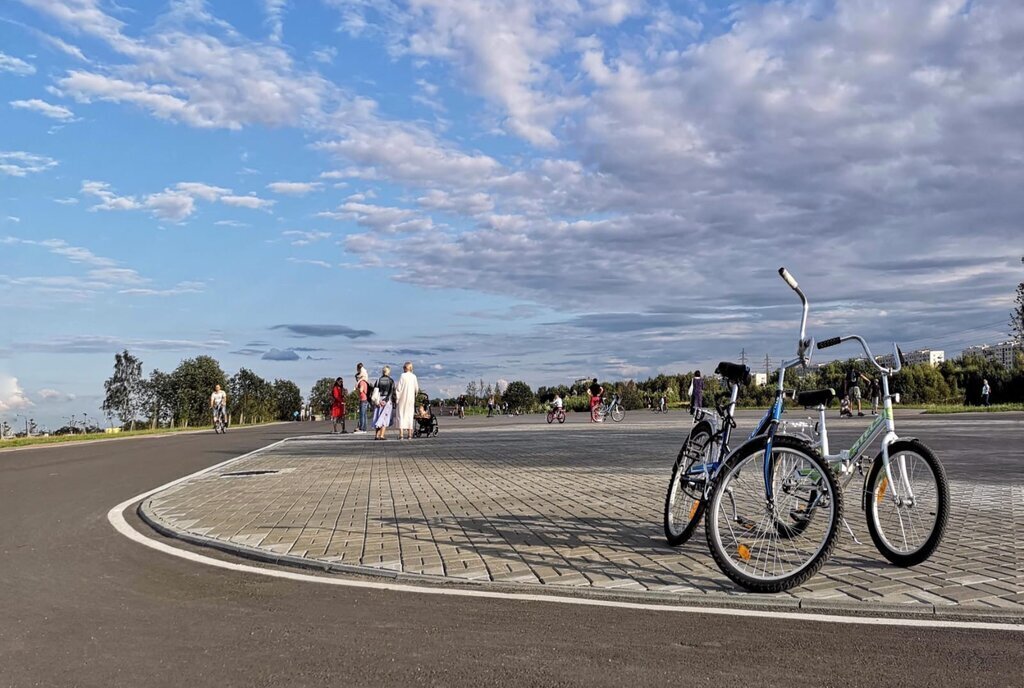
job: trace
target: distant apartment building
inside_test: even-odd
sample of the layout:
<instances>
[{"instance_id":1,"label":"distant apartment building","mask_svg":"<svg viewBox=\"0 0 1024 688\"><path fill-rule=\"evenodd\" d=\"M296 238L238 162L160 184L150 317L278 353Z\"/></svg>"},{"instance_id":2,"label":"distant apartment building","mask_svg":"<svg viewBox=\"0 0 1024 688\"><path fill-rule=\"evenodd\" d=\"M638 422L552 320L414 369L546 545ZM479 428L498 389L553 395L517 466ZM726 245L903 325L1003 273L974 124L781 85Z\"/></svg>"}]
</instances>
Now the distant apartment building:
<instances>
[{"instance_id":1,"label":"distant apartment building","mask_svg":"<svg viewBox=\"0 0 1024 688\"><path fill-rule=\"evenodd\" d=\"M1013 341L1007 341L996 344L990 345L978 345L969 347L962 352L962 356L974 355L983 357L994 361L1005 367L1010 368L1015 366L1016 356L1020 349L1019 345Z\"/></svg>"},{"instance_id":2,"label":"distant apartment building","mask_svg":"<svg viewBox=\"0 0 1024 688\"><path fill-rule=\"evenodd\" d=\"M767 373L757 372L751 372L751 386L758 387L762 386L767 384L768 378Z\"/></svg>"},{"instance_id":3,"label":"distant apartment building","mask_svg":"<svg viewBox=\"0 0 1024 688\"><path fill-rule=\"evenodd\" d=\"M920 349L909 352L904 352L904 357L906 364L910 365L926 363L934 368L945 361L945 354L943 350ZM876 358L880 365L887 367L894 367L894 358L893 354L887 354Z\"/></svg>"}]
</instances>

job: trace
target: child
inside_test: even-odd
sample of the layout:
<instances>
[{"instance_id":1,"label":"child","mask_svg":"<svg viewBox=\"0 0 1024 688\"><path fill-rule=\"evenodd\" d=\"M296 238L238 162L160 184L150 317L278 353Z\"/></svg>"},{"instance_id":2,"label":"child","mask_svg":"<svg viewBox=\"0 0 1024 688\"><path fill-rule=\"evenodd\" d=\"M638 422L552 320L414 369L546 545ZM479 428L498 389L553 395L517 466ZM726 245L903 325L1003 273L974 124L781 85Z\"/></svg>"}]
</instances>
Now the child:
<instances>
[{"instance_id":1,"label":"child","mask_svg":"<svg viewBox=\"0 0 1024 688\"><path fill-rule=\"evenodd\" d=\"M853 417L851 406L850 399L848 395L842 398L840 406L840 417Z\"/></svg>"}]
</instances>

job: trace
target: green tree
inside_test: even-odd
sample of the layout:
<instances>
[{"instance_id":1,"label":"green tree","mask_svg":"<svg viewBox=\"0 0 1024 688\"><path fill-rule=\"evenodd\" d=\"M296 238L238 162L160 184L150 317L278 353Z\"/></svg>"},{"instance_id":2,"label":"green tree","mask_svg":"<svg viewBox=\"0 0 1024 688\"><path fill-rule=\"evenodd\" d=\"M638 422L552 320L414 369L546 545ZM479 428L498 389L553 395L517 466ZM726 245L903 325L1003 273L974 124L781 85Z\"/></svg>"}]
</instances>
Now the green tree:
<instances>
[{"instance_id":1,"label":"green tree","mask_svg":"<svg viewBox=\"0 0 1024 688\"><path fill-rule=\"evenodd\" d=\"M332 393L334 382L334 378L325 377L316 381L311 389L309 396L309 403L314 414L320 414L329 415L330 408L333 402Z\"/></svg>"},{"instance_id":2,"label":"green tree","mask_svg":"<svg viewBox=\"0 0 1024 688\"><path fill-rule=\"evenodd\" d=\"M519 381L512 381L505 390L503 396L503 401L509 404L510 409L528 412L532 410L535 402L535 398L531 389L525 382Z\"/></svg>"},{"instance_id":3,"label":"green tree","mask_svg":"<svg viewBox=\"0 0 1024 688\"><path fill-rule=\"evenodd\" d=\"M466 390L467 402L471 405L475 405L477 396L477 386L475 381L471 381L467 386Z\"/></svg>"},{"instance_id":4,"label":"green tree","mask_svg":"<svg viewBox=\"0 0 1024 688\"><path fill-rule=\"evenodd\" d=\"M278 420L293 420L295 411L300 411L302 404L302 396L301 391L295 383L289 380L276 379L273 384L273 394L275 402L276 412L276 416Z\"/></svg>"},{"instance_id":5,"label":"green tree","mask_svg":"<svg viewBox=\"0 0 1024 688\"><path fill-rule=\"evenodd\" d=\"M113 375L104 384L106 394L101 408L110 416L117 415L123 426L128 424L133 431L138 412L141 406L143 389L142 366L142 361L132 355L126 349L121 353L115 354L115 362Z\"/></svg>"},{"instance_id":6,"label":"green tree","mask_svg":"<svg viewBox=\"0 0 1024 688\"><path fill-rule=\"evenodd\" d=\"M1010 325L1011 329L1011 334L1019 347L1024 347L1024 282L1020 282L1017 287L1014 308L1011 315Z\"/></svg>"},{"instance_id":7,"label":"green tree","mask_svg":"<svg viewBox=\"0 0 1024 688\"><path fill-rule=\"evenodd\" d=\"M215 386L219 384L223 388L227 388L227 379L218 362L210 356L199 356L195 358L183 360L171 375L175 392L174 412L175 422L179 425L185 426L206 424L210 421L209 400Z\"/></svg>"},{"instance_id":8,"label":"green tree","mask_svg":"<svg viewBox=\"0 0 1024 688\"><path fill-rule=\"evenodd\" d=\"M167 423L173 423L174 417L174 406L176 395L173 376L154 368L147 380L142 384L142 412L148 415L148 420L152 429Z\"/></svg>"},{"instance_id":9,"label":"green tree","mask_svg":"<svg viewBox=\"0 0 1024 688\"><path fill-rule=\"evenodd\" d=\"M241 368L228 382L229 405L232 417L237 416L237 422L241 424L247 421L251 423L264 421L277 417L275 396L273 386L267 381L249 369Z\"/></svg>"}]
</instances>

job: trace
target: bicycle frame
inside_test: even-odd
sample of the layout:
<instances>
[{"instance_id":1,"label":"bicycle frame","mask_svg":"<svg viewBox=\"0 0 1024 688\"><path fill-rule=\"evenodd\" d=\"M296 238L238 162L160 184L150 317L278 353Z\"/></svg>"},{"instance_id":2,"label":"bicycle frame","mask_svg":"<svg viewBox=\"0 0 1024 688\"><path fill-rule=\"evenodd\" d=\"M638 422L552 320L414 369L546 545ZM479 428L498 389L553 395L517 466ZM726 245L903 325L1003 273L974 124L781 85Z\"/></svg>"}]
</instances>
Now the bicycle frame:
<instances>
[{"instance_id":1,"label":"bicycle frame","mask_svg":"<svg viewBox=\"0 0 1024 688\"><path fill-rule=\"evenodd\" d=\"M809 309L809 302L796 281L785 268L779 268L779 274L800 298L802 305L800 333L796 358L782 362L778 370L778 380L775 401L770 411L771 417L764 432L760 432L761 426L751 435L751 439L760 434L767 434L767 442L764 450L763 475L766 500L769 507L774 509L774 494L773 485L774 463L771 458L774 439L784 409L785 381L785 371L796 366L805 366L811 361L808 352L813 348L813 339L806 338L806 326Z\"/></svg>"},{"instance_id":2,"label":"bicycle frame","mask_svg":"<svg viewBox=\"0 0 1024 688\"><path fill-rule=\"evenodd\" d=\"M715 435L719 437L717 458L713 461L707 461L693 466L684 474L689 477L702 477L704 481L704 491L707 492L709 485L730 452L729 444L731 437L732 430L735 426L733 420L739 387L736 383L730 383L730 394L729 401L725 408L725 415L714 414L716 418L721 417L721 428L715 427L718 423L714 420L710 421ZM695 415L695 420L702 420L704 415L710 415L706 410L700 409L701 419Z\"/></svg>"},{"instance_id":3,"label":"bicycle frame","mask_svg":"<svg viewBox=\"0 0 1024 688\"><path fill-rule=\"evenodd\" d=\"M818 443L823 458L831 464L840 464L840 474L848 476L843 484L844 489L852 479L854 463L858 461L862 451L881 436L881 456L888 484L893 487L893 497L899 504L905 497L911 505L914 500L913 489L906 471L906 462L902 458L897 461L897 468L907 493L905 496L897 493L900 484L893 480L892 467L889 454L889 447L899 439L895 429L893 399L898 397L890 393L889 376L898 372L903 368L899 348L894 343L894 368L883 367L877 363L864 339L856 335L848 335L819 343L819 348L824 348L846 341L857 341L863 349L868 360L880 372L883 410L849 449L831 455L828 437L824 404L816 408L819 414L818 433ZM862 510L867 508L867 494L865 486L862 502Z\"/></svg>"}]
</instances>

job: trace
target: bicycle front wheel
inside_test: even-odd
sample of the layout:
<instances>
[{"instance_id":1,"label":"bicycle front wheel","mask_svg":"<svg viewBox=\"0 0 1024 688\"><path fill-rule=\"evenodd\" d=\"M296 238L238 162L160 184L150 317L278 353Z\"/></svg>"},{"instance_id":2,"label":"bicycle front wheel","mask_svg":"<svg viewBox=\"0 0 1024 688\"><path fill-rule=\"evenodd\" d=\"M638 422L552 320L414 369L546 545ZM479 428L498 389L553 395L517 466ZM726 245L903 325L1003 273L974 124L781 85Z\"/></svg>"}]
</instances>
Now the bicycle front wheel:
<instances>
[{"instance_id":1,"label":"bicycle front wheel","mask_svg":"<svg viewBox=\"0 0 1024 688\"><path fill-rule=\"evenodd\" d=\"M706 480L704 472L695 473L695 468L707 463L713 445L713 429L708 421L702 421L695 426L681 448L674 465L664 510L664 532L669 546L678 546L686 542L691 536L704 513Z\"/></svg>"},{"instance_id":2,"label":"bicycle front wheel","mask_svg":"<svg viewBox=\"0 0 1024 688\"><path fill-rule=\"evenodd\" d=\"M552 424L555 418L555 413L549 411L546 419L548 424Z\"/></svg>"},{"instance_id":3,"label":"bicycle front wheel","mask_svg":"<svg viewBox=\"0 0 1024 688\"><path fill-rule=\"evenodd\" d=\"M928 559L941 543L949 516L949 495L948 482L942 465L926 445L916 440L899 440L889 446L891 482L884 468L881 453L873 463L866 482L867 524L870 536L880 553L893 564L905 567L917 565Z\"/></svg>"},{"instance_id":4,"label":"bicycle front wheel","mask_svg":"<svg viewBox=\"0 0 1024 688\"><path fill-rule=\"evenodd\" d=\"M831 470L812 446L797 438L775 435L770 455L773 500L766 499L764 473L767 437L761 436L748 441L728 457L711 492L705 517L706 536L710 550L719 568L734 582L751 591L770 593L781 592L801 584L814 575L831 555L837 543L842 512L842 494ZM778 527L782 523L791 522L795 514L804 522L799 530Z\"/></svg>"},{"instance_id":5,"label":"bicycle front wheel","mask_svg":"<svg viewBox=\"0 0 1024 688\"><path fill-rule=\"evenodd\" d=\"M618 422L623 421L625 414L624 408L620 405L616 405L611 411L611 416L613 421Z\"/></svg>"}]
</instances>

